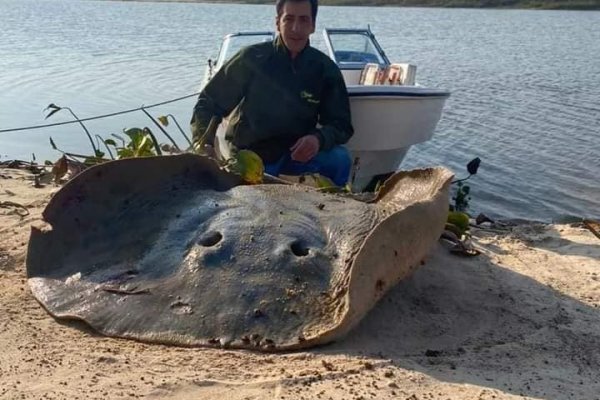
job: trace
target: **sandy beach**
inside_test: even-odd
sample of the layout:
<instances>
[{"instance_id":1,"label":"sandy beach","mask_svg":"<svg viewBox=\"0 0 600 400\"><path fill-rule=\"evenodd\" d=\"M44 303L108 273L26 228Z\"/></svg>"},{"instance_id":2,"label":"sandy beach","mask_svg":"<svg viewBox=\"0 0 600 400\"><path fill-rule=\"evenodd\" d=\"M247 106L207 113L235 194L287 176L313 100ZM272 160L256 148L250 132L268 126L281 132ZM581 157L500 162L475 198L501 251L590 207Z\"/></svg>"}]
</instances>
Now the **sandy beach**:
<instances>
[{"instance_id":1,"label":"sandy beach","mask_svg":"<svg viewBox=\"0 0 600 400\"><path fill-rule=\"evenodd\" d=\"M160 399L413 399L600 399L600 239L581 224L563 225L532 223L507 224L472 229L475 245L482 255L466 258L450 254L441 244L436 246L423 266L414 275L391 290L348 337L332 344L307 351L275 354L156 345L101 336L81 323L54 320L33 298L27 284L25 262L30 226L41 222L41 212L58 187L49 182L35 189L31 172L3 167L0 171L0 373L0 399L120 399L137 398Z\"/></svg>"}]
</instances>

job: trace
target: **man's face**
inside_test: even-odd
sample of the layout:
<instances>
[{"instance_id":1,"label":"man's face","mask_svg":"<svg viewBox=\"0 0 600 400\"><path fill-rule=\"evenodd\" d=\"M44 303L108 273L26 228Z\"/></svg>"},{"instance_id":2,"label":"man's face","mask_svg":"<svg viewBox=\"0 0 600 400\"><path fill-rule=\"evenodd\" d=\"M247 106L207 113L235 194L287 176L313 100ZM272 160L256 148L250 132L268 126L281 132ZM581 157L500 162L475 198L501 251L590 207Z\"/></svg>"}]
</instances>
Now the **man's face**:
<instances>
[{"instance_id":1,"label":"man's face","mask_svg":"<svg viewBox=\"0 0 600 400\"><path fill-rule=\"evenodd\" d=\"M277 30L281 37L285 45L288 49L293 57L302 51L306 45L309 37L315 30L315 26L311 12L311 6L309 1L303 1L299 2L293 1L287 1L283 6L281 14L277 18L276 22Z\"/></svg>"}]
</instances>

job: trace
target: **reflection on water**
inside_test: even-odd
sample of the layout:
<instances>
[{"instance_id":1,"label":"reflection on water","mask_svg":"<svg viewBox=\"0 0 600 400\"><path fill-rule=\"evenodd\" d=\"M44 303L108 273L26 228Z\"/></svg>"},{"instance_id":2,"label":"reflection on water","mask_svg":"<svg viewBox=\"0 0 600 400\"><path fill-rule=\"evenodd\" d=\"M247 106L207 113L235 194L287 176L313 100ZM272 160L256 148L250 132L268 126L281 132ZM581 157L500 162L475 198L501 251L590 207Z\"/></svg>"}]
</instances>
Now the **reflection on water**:
<instances>
[{"instance_id":1,"label":"reflection on water","mask_svg":"<svg viewBox=\"0 0 600 400\"><path fill-rule=\"evenodd\" d=\"M417 63L420 84L450 89L452 93L434 139L412 148L403 167L437 164L447 165L461 176L468 161L477 156L483 158L479 174L472 179L472 208L494 216L551 220L567 215L600 217L600 79L600 29L600 12L552 11L321 7L317 27L366 27L369 23L391 60ZM47 0L4 0L0 6L0 129L44 123L42 110L51 102L72 107L81 118L159 102L195 92L203 76L207 58L216 56L221 38L230 32L271 30L275 14L272 6ZM33 152L39 160L57 158L48 143L49 136L65 150L84 152L90 144L77 126L64 126L42 130L0 134L0 160L10 158L30 159ZM151 125L142 112L88 123L89 130L102 135L119 132L126 127ZM154 115L172 113L186 126L195 100L191 99L152 110ZM319 33L311 40L316 47L323 43ZM58 112L53 121L70 119Z\"/></svg>"}]
</instances>

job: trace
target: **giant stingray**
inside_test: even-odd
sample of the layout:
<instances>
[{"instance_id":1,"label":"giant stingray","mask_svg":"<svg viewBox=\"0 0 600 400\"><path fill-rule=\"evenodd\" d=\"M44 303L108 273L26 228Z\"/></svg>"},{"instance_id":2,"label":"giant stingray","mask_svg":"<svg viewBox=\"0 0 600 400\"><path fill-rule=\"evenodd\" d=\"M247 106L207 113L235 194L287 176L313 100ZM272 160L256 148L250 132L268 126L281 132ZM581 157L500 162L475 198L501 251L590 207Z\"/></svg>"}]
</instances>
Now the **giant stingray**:
<instances>
[{"instance_id":1,"label":"giant stingray","mask_svg":"<svg viewBox=\"0 0 600 400\"><path fill-rule=\"evenodd\" d=\"M48 312L57 318L80 319L105 335L186 346L201 345L270 351L303 348L331 341L347 333L390 288L417 268L441 233L446 219L451 172L438 168L397 173L388 180L373 200L363 202L347 195L324 193L305 186L277 184L245 185L238 176L221 169L210 159L193 155L120 160L93 167L74 178L54 195L43 214L45 226L32 228L27 260L27 272L32 293Z\"/></svg>"}]
</instances>

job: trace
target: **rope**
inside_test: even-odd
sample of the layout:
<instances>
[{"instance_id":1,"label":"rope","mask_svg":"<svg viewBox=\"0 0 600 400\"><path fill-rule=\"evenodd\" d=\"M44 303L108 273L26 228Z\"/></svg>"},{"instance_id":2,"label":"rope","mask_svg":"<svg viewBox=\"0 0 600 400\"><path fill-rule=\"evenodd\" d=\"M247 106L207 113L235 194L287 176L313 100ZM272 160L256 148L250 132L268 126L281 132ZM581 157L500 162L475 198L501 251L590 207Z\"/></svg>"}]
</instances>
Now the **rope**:
<instances>
[{"instance_id":1,"label":"rope","mask_svg":"<svg viewBox=\"0 0 600 400\"><path fill-rule=\"evenodd\" d=\"M0 129L0 133L4 133L18 131L38 129L43 128L64 125L70 124L105 118L143 110L143 108L151 108L171 103L193 97L199 95L199 92L184 96L174 99L146 106L102 115L75 120L70 121L47 124L16 128L4 129Z\"/></svg>"}]
</instances>

